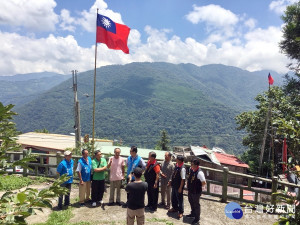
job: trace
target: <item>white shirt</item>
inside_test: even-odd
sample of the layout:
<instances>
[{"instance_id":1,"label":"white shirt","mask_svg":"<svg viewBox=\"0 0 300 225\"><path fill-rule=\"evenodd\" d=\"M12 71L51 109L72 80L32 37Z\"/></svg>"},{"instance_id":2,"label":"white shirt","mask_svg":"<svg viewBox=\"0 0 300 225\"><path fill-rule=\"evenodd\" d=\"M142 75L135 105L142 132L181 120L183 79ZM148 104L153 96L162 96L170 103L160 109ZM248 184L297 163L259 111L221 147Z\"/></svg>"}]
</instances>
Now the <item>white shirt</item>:
<instances>
[{"instance_id":1,"label":"white shirt","mask_svg":"<svg viewBox=\"0 0 300 225\"><path fill-rule=\"evenodd\" d=\"M205 182L206 181L205 176L203 172L204 171L199 171L197 175L197 180L198 178L201 182Z\"/></svg>"},{"instance_id":2,"label":"white shirt","mask_svg":"<svg viewBox=\"0 0 300 225\"><path fill-rule=\"evenodd\" d=\"M181 170L180 175L181 175L181 179L185 179L186 171L185 167L184 166Z\"/></svg>"}]
</instances>

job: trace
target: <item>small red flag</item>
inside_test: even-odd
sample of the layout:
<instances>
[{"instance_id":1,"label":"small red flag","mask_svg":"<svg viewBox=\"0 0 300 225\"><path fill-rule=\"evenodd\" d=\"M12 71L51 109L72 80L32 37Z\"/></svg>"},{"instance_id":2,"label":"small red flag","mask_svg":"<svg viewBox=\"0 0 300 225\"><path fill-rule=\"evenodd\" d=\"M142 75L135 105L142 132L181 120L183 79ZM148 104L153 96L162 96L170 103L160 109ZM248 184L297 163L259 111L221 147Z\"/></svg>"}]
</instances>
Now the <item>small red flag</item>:
<instances>
[{"instance_id":1,"label":"small red flag","mask_svg":"<svg viewBox=\"0 0 300 225\"><path fill-rule=\"evenodd\" d=\"M106 44L108 48L118 50L122 50L124 53L129 54L129 49L127 45L128 35L129 37L130 28L125 25L119 24L114 22L109 18L105 16L98 14L97 15L97 27L96 42L98 43L102 43Z\"/></svg>"},{"instance_id":2,"label":"small red flag","mask_svg":"<svg viewBox=\"0 0 300 225\"><path fill-rule=\"evenodd\" d=\"M268 78L269 84L272 85L273 85L274 81L274 80L269 72Z\"/></svg>"}]
</instances>

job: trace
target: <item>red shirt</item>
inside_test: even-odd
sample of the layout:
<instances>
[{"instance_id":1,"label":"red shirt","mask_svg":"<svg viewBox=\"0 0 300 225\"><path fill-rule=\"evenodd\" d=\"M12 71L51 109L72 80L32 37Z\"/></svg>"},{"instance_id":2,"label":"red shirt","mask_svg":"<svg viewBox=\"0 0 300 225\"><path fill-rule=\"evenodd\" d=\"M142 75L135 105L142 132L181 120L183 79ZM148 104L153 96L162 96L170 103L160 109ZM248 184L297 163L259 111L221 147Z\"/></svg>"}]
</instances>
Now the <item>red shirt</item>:
<instances>
[{"instance_id":1,"label":"red shirt","mask_svg":"<svg viewBox=\"0 0 300 225\"><path fill-rule=\"evenodd\" d=\"M153 169L155 172L156 173L160 173L160 167L157 163L157 165L153 167ZM149 159L147 163L147 168L151 165L155 164L157 162L155 159L152 163Z\"/></svg>"}]
</instances>

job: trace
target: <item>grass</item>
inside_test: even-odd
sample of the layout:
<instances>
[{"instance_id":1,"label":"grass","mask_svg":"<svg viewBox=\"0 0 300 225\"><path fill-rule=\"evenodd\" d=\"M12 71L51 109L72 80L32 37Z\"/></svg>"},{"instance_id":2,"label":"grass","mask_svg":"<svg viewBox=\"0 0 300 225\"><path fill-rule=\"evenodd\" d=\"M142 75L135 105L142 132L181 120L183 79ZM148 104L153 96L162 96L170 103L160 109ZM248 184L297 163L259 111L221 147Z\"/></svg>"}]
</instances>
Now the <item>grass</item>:
<instances>
[{"instance_id":1,"label":"grass","mask_svg":"<svg viewBox=\"0 0 300 225\"><path fill-rule=\"evenodd\" d=\"M7 175L5 176L1 176L0 179L0 191L8 191L22 188L28 186L28 185L33 183L32 179L31 179L27 177L11 175Z\"/></svg>"},{"instance_id":2,"label":"grass","mask_svg":"<svg viewBox=\"0 0 300 225\"><path fill-rule=\"evenodd\" d=\"M148 221L146 222L165 222L166 224L167 225L173 225L173 222L169 221L165 219L154 218L145 219Z\"/></svg>"},{"instance_id":3,"label":"grass","mask_svg":"<svg viewBox=\"0 0 300 225\"><path fill-rule=\"evenodd\" d=\"M68 209L60 211L54 211L50 214L48 219L47 222L43 223L34 224L37 225L69 225L69 221L72 217L73 216L72 212L72 208L68 208ZM86 222L85 224L87 224Z\"/></svg>"}]
</instances>

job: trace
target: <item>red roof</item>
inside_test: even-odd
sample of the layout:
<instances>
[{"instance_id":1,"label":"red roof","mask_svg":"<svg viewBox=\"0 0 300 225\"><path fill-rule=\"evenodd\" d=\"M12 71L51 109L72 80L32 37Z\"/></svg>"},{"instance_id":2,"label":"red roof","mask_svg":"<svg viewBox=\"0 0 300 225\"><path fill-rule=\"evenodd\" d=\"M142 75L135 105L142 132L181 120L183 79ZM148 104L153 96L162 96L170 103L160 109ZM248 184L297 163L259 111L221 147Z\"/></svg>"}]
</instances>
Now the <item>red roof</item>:
<instances>
[{"instance_id":1,"label":"red roof","mask_svg":"<svg viewBox=\"0 0 300 225\"><path fill-rule=\"evenodd\" d=\"M218 153L216 152L214 153L216 157L221 164L224 164L236 166L240 167L249 168L248 164L247 164L243 162L239 159L236 156L222 153Z\"/></svg>"}]
</instances>

